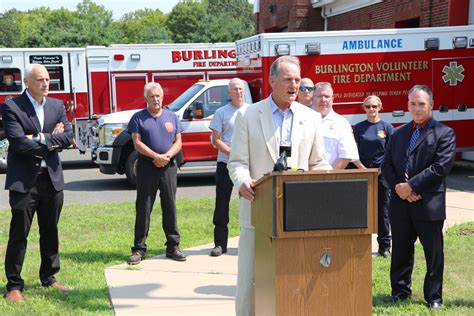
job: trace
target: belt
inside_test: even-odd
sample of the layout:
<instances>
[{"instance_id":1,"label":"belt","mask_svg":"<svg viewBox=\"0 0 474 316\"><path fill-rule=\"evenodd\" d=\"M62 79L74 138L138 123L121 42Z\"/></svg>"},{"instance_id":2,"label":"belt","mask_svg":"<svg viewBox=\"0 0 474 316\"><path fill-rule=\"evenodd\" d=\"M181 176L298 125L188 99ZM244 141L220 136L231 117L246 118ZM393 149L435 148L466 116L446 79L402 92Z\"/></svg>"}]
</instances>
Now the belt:
<instances>
[{"instance_id":1,"label":"belt","mask_svg":"<svg viewBox=\"0 0 474 316\"><path fill-rule=\"evenodd\" d=\"M47 174L48 172L47 168L45 167L41 167L38 171L38 173L39 175L43 174Z\"/></svg>"}]
</instances>

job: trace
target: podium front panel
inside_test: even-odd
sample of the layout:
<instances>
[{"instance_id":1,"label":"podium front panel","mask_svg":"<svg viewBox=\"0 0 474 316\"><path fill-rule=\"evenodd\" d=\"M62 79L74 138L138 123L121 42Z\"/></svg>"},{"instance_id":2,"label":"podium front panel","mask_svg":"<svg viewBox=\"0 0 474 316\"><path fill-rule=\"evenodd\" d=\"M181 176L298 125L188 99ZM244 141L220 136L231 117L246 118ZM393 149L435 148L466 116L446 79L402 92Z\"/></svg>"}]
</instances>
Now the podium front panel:
<instances>
[{"instance_id":1,"label":"podium front panel","mask_svg":"<svg viewBox=\"0 0 474 316\"><path fill-rule=\"evenodd\" d=\"M368 228L368 204L367 200L368 188L368 183L367 179L348 179L344 180L304 181L284 181L284 203L283 208L284 218L284 231L301 231L314 230L335 229Z\"/></svg>"}]
</instances>

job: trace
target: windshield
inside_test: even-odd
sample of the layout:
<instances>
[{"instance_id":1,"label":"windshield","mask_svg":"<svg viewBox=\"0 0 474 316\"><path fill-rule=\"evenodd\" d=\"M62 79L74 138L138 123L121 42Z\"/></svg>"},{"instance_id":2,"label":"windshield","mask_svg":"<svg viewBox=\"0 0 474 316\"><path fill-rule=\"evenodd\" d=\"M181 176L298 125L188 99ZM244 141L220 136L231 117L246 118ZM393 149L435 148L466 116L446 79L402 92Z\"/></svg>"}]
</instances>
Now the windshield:
<instances>
[{"instance_id":1,"label":"windshield","mask_svg":"<svg viewBox=\"0 0 474 316\"><path fill-rule=\"evenodd\" d=\"M172 102L172 103L168 105L169 110L175 112L181 109L192 97L196 96L198 92L202 89L204 85L200 84L195 84L189 88Z\"/></svg>"}]
</instances>

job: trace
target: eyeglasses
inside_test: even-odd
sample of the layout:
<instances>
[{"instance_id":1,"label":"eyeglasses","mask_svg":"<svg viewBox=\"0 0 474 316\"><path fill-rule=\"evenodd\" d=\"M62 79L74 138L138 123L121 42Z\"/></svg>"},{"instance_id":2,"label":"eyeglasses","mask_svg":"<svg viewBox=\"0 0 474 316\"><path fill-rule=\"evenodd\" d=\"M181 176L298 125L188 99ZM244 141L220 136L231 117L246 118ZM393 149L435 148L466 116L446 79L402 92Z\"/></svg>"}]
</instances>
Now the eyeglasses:
<instances>
[{"instance_id":1,"label":"eyeglasses","mask_svg":"<svg viewBox=\"0 0 474 316\"><path fill-rule=\"evenodd\" d=\"M300 85L299 90L303 92L308 92L308 91L310 92L314 90L314 87L308 86L301 86Z\"/></svg>"},{"instance_id":2,"label":"eyeglasses","mask_svg":"<svg viewBox=\"0 0 474 316\"><path fill-rule=\"evenodd\" d=\"M367 109L372 109L370 108L375 109L376 109L380 106L376 105L365 105L363 106Z\"/></svg>"}]
</instances>

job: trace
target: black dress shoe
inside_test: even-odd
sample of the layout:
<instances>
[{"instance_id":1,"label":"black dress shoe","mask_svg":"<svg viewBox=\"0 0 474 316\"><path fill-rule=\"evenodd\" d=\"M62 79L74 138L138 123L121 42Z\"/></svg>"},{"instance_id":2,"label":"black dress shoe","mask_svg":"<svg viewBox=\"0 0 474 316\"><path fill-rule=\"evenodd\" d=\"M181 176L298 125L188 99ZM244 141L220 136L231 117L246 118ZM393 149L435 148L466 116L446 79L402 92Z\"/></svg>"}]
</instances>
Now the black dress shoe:
<instances>
[{"instance_id":1,"label":"black dress shoe","mask_svg":"<svg viewBox=\"0 0 474 316\"><path fill-rule=\"evenodd\" d=\"M392 295L388 297L384 300L385 303L390 304L396 303L398 302L405 301L411 298L409 297L411 296L401 295Z\"/></svg>"},{"instance_id":2,"label":"black dress shoe","mask_svg":"<svg viewBox=\"0 0 474 316\"><path fill-rule=\"evenodd\" d=\"M441 312L442 310L442 304L438 302L432 302L428 303L428 308L431 309L436 310L434 311Z\"/></svg>"},{"instance_id":3,"label":"black dress shoe","mask_svg":"<svg viewBox=\"0 0 474 316\"><path fill-rule=\"evenodd\" d=\"M186 257L185 256L179 248L173 248L175 249L167 250L166 253L166 257L172 259L176 261L186 261Z\"/></svg>"}]
</instances>

